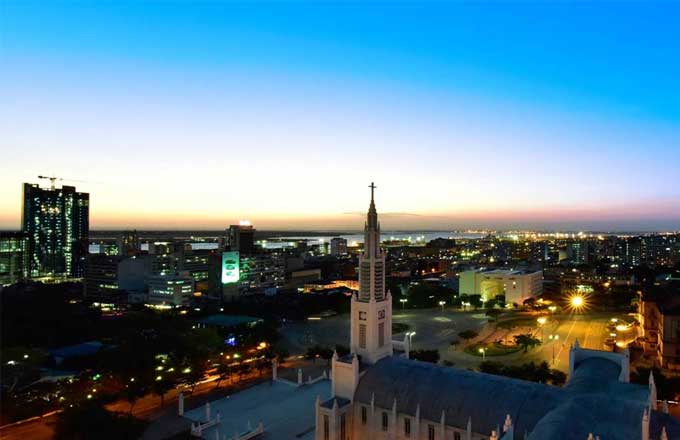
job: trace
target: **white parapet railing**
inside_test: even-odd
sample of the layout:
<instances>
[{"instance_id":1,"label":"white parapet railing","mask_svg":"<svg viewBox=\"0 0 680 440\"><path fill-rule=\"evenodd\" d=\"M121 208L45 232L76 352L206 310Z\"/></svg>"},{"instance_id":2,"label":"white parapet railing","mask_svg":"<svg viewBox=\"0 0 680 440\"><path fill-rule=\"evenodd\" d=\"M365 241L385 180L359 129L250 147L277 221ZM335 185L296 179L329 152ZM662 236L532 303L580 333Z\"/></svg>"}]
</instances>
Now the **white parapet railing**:
<instances>
[{"instance_id":1,"label":"white parapet railing","mask_svg":"<svg viewBox=\"0 0 680 440\"><path fill-rule=\"evenodd\" d=\"M264 433L264 426L261 421L254 429L250 429L244 433L240 435L236 434L234 435L233 440L249 440L254 438Z\"/></svg>"},{"instance_id":2,"label":"white parapet railing","mask_svg":"<svg viewBox=\"0 0 680 440\"><path fill-rule=\"evenodd\" d=\"M303 380L302 369L298 369L297 374L297 382L292 381L278 376L274 367L272 379L275 381L287 384L291 386L298 387L305 385L309 385L314 384L323 380L328 380L328 373L324 370L323 374L313 379L310 375L306 381Z\"/></svg>"}]
</instances>

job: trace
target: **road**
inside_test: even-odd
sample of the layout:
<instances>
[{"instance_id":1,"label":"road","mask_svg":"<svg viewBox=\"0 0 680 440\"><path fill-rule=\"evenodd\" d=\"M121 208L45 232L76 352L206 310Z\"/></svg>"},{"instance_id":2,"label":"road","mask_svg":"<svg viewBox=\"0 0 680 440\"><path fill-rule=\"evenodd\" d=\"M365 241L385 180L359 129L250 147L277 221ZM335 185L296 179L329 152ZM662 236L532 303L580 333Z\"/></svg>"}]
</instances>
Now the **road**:
<instances>
[{"instance_id":1,"label":"road","mask_svg":"<svg viewBox=\"0 0 680 440\"><path fill-rule=\"evenodd\" d=\"M482 333L491 333L493 324L487 325L487 318L483 312L463 312L457 309L448 308L443 310L435 309L395 311L392 322L409 324L409 331L415 331L416 335L412 339L414 349L439 349L442 360L450 361L458 368L476 368L482 360L479 356L470 355L462 351L462 345L455 349L449 344L454 340L459 340L458 333L470 329ZM608 313L590 313L586 315L562 315L551 318L541 330L535 329L536 336L544 341L541 345L525 354L521 352L487 359L492 359L508 364L546 361L558 369L568 372L569 347L578 338L580 347L605 350L604 340L610 336L606 326L615 315ZM330 346L337 344L349 345L349 314L344 314L318 320L290 323L282 329L283 344L294 354L304 353L307 347L316 344ZM556 342L548 337L552 334L560 336ZM403 335L394 335L393 339L398 340ZM631 330L631 340L635 335L635 331ZM556 359L553 365L553 349Z\"/></svg>"},{"instance_id":2,"label":"road","mask_svg":"<svg viewBox=\"0 0 680 440\"><path fill-rule=\"evenodd\" d=\"M252 373L238 380L223 381L219 389L214 388L217 376L210 376L197 385L192 395L185 399L185 407L186 411L204 404L208 401L212 401L233 393L243 388L268 379L270 373L266 372L261 377L257 371ZM50 440L55 432L52 427L56 419L56 414L46 417L34 419L21 423L3 427L0 431L0 440ZM134 416L151 421L156 419L166 413L176 411L179 392L183 391L186 397L191 390L186 387L181 387L167 393L165 397L164 406L160 405L160 397L150 394L138 400L135 404L132 412ZM109 410L126 413L130 410L130 405L125 399L106 405Z\"/></svg>"},{"instance_id":3,"label":"road","mask_svg":"<svg viewBox=\"0 0 680 440\"><path fill-rule=\"evenodd\" d=\"M458 333L465 330L474 330L478 332L490 332L492 324L487 325L487 317L482 312L462 312L456 309L435 309L395 311L392 322L408 324L410 332L417 332L412 340L414 349L439 349L442 360L451 361L457 368L476 368L482 359L464 352L460 346L456 350L450 346L451 341L460 339ZM555 368L568 372L569 347L577 338L582 348L605 349L604 340L610 335L607 326L614 314L592 313L587 315L559 316L546 323L544 328L535 334L544 341L540 346L526 353L519 352L504 356L486 358L510 364L548 361ZM305 353L307 347L316 344L331 346L336 344L349 345L349 314L343 314L315 321L288 323L282 330L282 342L293 355ZM52 416L1 429L0 436L3 440L47 440L53 435L50 425L56 418ZM166 395L164 410L160 408L160 398L153 395L146 396L138 401L133 408L133 415L149 420L157 418L165 411L174 411L179 391L175 389ZM216 377L212 376L197 386L191 399L187 399L187 410L192 406L190 400L203 404L207 400L222 397L215 395L214 384ZM220 391L225 395L233 392L239 387L258 379L257 373L253 373L242 383L238 381L234 384L224 383ZM112 410L124 412L129 411L129 404L123 400L106 406ZM549 338L550 334L559 335L559 339L555 342ZM394 335L396 341L404 335ZM630 335L630 339L635 337L634 329ZM555 361L553 365L553 351Z\"/></svg>"}]
</instances>

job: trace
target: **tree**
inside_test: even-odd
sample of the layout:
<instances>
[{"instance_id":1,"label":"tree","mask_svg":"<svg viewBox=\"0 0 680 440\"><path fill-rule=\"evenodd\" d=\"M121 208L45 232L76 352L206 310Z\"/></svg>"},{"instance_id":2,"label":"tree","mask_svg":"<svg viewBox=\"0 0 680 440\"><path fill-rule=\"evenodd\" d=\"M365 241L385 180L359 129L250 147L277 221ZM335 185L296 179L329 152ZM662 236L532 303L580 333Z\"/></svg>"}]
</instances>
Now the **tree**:
<instances>
[{"instance_id":1,"label":"tree","mask_svg":"<svg viewBox=\"0 0 680 440\"><path fill-rule=\"evenodd\" d=\"M489 316L493 322L497 321L499 316L503 313L503 310L494 308L486 310L486 316Z\"/></svg>"},{"instance_id":2,"label":"tree","mask_svg":"<svg viewBox=\"0 0 680 440\"><path fill-rule=\"evenodd\" d=\"M471 339L472 339L478 336L478 334L475 330L467 329L469 330L465 330L458 333L458 336L465 340L467 342Z\"/></svg>"},{"instance_id":3,"label":"tree","mask_svg":"<svg viewBox=\"0 0 680 440\"><path fill-rule=\"evenodd\" d=\"M223 380L228 380L231 376L233 372L232 366L224 362L220 362L217 367L218 378L216 382L216 388L219 388L220 384Z\"/></svg>"},{"instance_id":4,"label":"tree","mask_svg":"<svg viewBox=\"0 0 680 440\"><path fill-rule=\"evenodd\" d=\"M527 333L528 334L522 334L514 336L515 343L523 348L525 354L528 350L528 349L541 344L541 341L537 338L533 337L531 334Z\"/></svg>"},{"instance_id":5,"label":"tree","mask_svg":"<svg viewBox=\"0 0 680 440\"><path fill-rule=\"evenodd\" d=\"M157 376L151 385L151 389L152 393L160 397L161 401L160 406L163 407L164 403L164 398L166 394L170 391L175 388L176 384L175 378L166 374Z\"/></svg>"},{"instance_id":6,"label":"tree","mask_svg":"<svg viewBox=\"0 0 680 440\"><path fill-rule=\"evenodd\" d=\"M475 310L482 307L483 305L483 301L481 295L477 294L474 294L469 296L469 301L474 308Z\"/></svg>"},{"instance_id":7,"label":"tree","mask_svg":"<svg viewBox=\"0 0 680 440\"><path fill-rule=\"evenodd\" d=\"M566 373L555 369L550 369L547 361L537 365L533 362L526 363L521 365L513 365L507 366L499 362L493 361L484 361L479 364L479 370L485 373L498 375L536 382L561 386L566 382Z\"/></svg>"},{"instance_id":8,"label":"tree","mask_svg":"<svg viewBox=\"0 0 680 440\"><path fill-rule=\"evenodd\" d=\"M240 380L241 379L248 374L251 370L251 365L248 363L243 362L245 363L240 363L237 367L237 371L239 375Z\"/></svg>"},{"instance_id":9,"label":"tree","mask_svg":"<svg viewBox=\"0 0 680 440\"><path fill-rule=\"evenodd\" d=\"M436 363L439 361L440 357L439 351L435 349L433 350L426 350L423 349L419 350L414 350L409 352L409 357L412 359L418 360L431 363Z\"/></svg>"},{"instance_id":10,"label":"tree","mask_svg":"<svg viewBox=\"0 0 680 440\"><path fill-rule=\"evenodd\" d=\"M186 384L189 385L191 389L190 394L193 394L195 388L202 379L205 377L206 367L204 362L195 361L189 366L189 370L186 374L185 379Z\"/></svg>"},{"instance_id":11,"label":"tree","mask_svg":"<svg viewBox=\"0 0 680 440\"><path fill-rule=\"evenodd\" d=\"M258 374L262 377L263 372L267 369L270 363L267 359L259 359L254 363L257 365L255 365L258 370Z\"/></svg>"},{"instance_id":12,"label":"tree","mask_svg":"<svg viewBox=\"0 0 680 440\"><path fill-rule=\"evenodd\" d=\"M322 358L330 362L333 354L333 350L328 347L318 345L314 345L316 346L309 347L305 355L306 358L312 360L315 365L315 363L317 358Z\"/></svg>"},{"instance_id":13,"label":"tree","mask_svg":"<svg viewBox=\"0 0 680 440\"><path fill-rule=\"evenodd\" d=\"M130 440L139 438L143 433L147 423L131 416L126 416L108 411L99 404L95 403L89 403L68 408L58 415L55 425L54 440Z\"/></svg>"},{"instance_id":14,"label":"tree","mask_svg":"<svg viewBox=\"0 0 680 440\"><path fill-rule=\"evenodd\" d=\"M556 369L551 369L551 375L550 379L553 385L557 386L561 386L565 384L566 382L567 377L566 373Z\"/></svg>"},{"instance_id":15,"label":"tree","mask_svg":"<svg viewBox=\"0 0 680 440\"><path fill-rule=\"evenodd\" d=\"M126 399L130 405L129 414L131 415L134 406L139 399L146 395L149 387L148 384L148 379L143 375L133 378L126 384L124 392Z\"/></svg>"},{"instance_id":16,"label":"tree","mask_svg":"<svg viewBox=\"0 0 680 440\"><path fill-rule=\"evenodd\" d=\"M504 369L505 368L503 364L499 362L495 361L484 361L479 364L479 370L485 373L497 375L503 375Z\"/></svg>"},{"instance_id":17,"label":"tree","mask_svg":"<svg viewBox=\"0 0 680 440\"><path fill-rule=\"evenodd\" d=\"M277 347L275 350L276 358L279 364L283 364L287 359L290 355L289 351L286 349L282 347Z\"/></svg>"}]
</instances>

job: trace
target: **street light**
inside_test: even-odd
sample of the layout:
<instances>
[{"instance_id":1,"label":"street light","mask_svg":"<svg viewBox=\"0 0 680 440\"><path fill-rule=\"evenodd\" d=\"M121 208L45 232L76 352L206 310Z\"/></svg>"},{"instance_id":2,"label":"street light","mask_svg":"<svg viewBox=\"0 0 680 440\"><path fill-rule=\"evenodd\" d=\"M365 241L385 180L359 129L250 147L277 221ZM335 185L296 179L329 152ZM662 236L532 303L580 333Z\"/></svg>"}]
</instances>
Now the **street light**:
<instances>
[{"instance_id":1,"label":"street light","mask_svg":"<svg viewBox=\"0 0 680 440\"><path fill-rule=\"evenodd\" d=\"M442 300L443 301L439 301L439 305L441 306L442 310L443 313L444 311L444 307L446 303L446 302Z\"/></svg>"},{"instance_id":2,"label":"street light","mask_svg":"<svg viewBox=\"0 0 680 440\"><path fill-rule=\"evenodd\" d=\"M552 363L554 366L555 362L555 344L559 339L559 335L557 334L551 334L548 339L554 342L552 345Z\"/></svg>"},{"instance_id":3,"label":"street light","mask_svg":"<svg viewBox=\"0 0 680 440\"><path fill-rule=\"evenodd\" d=\"M543 342L544 338L544 332L543 327L546 322L547 322L547 318L545 317L539 317L538 319L537 317L537 322L541 331L541 342Z\"/></svg>"},{"instance_id":4,"label":"street light","mask_svg":"<svg viewBox=\"0 0 680 440\"><path fill-rule=\"evenodd\" d=\"M412 346L412 337L417 333L415 332L407 332L406 335L407 338L408 336L408 340L409 350L410 350Z\"/></svg>"},{"instance_id":5,"label":"street light","mask_svg":"<svg viewBox=\"0 0 680 440\"><path fill-rule=\"evenodd\" d=\"M480 347L478 351L482 354L483 358L483 361L485 361L485 354L487 349L484 347L481 348Z\"/></svg>"},{"instance_id":6,"label":"street light","mask_svg":"<svg viewBox=\"0 0 680 440\"><path fill-rule=\"evenodd\" d=\"M402 298L398 300L400 301L402 306L402 310L404 310L405 304L408 300L406 298Z\"/></svg>"},{"instance_id":7,"label":"street light","mask_svg":"<svg viewBox=\"0 0 680 440\"><path fill-rule=\"evenodd\" d=\"M573 309L577 311L583 308L585 304L585 300L584 300L583 296L577 295L570 297L570 304Z\"/></svg>"}]
</instances>

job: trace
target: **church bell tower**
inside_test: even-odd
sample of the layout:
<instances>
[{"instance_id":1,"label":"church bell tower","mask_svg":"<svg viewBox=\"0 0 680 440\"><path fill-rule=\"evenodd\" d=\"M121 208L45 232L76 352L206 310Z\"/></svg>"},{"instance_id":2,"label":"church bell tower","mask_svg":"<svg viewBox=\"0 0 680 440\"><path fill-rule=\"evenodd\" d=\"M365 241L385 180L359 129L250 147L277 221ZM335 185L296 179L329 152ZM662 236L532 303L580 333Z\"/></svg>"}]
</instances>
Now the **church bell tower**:
<instances>
[{"instance_id":1,"label":"church bell tower","mask_svg":"<svg viewBox=\"0 0 680 440\"><path fill-rule=\"evenodd\" d=\"M385 279L385 254L380 247L380 226L374 200L375 185L371 182L371 199L365 226L363 251L359 258L359 293L352 296L351 305L351 340L350 344L351 352L360 356L363 363L373 364L384 357L393 355L392 338L392 300L390 292L386 292Z\"/></svg>"}]
</instances>

